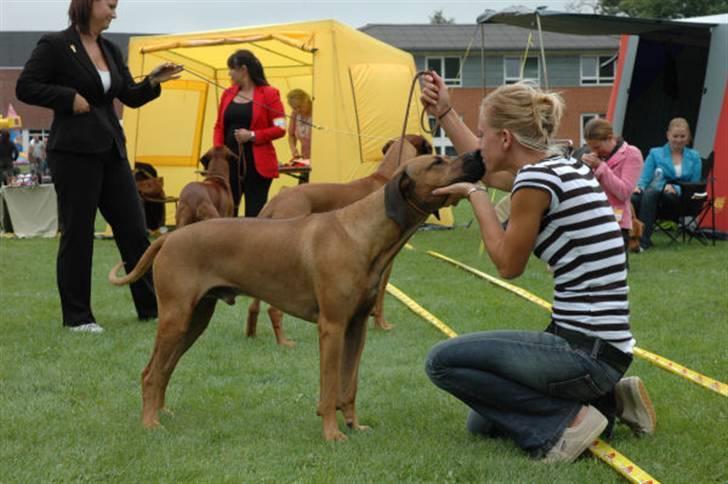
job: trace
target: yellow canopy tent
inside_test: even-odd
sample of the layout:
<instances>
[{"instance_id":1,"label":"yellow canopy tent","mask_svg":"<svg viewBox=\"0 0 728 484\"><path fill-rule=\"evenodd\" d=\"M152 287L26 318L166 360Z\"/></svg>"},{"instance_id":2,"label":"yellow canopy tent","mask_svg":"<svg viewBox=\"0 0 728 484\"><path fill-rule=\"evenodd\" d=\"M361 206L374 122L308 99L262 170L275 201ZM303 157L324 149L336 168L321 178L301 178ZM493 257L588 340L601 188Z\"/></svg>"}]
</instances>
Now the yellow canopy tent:
<instances>
[{"instance_id":1,"label":"yellow canopy tent","mask_svg":"<svg viewBox=\"0 0 728 484\"><path fill-rule=\"evenodd\" d=\"M291 89L300 88L311 94L313 99L312 168L311 182L344 182L370 174L382 157L381 148L385 142L401 134L410 86L416 71L411 55L333 20L317 21L190 33L130 38L128 64L133 76L143 76L164 60L185 65L181 79L164 83L161 98L137 110L125 108L123 118L130 160L151 163L165 179L165 189L168 195L176 195L185 184L199 176L195 173L200 155L211 146L213 129L222 90L230 84L226 59L238 48L250 49L262 61L269 83L278 88L285 104L285 96ZM420 123L419 87L417 86L411 103L407 132L424 135ZM291 157L285 136L274 143L280 163ZM272 184L271 195L275 195L282 186L295 184L294 178L283 175ZM452 216L448 209L441 222L452 225ZM173 220L173 209L168 206L167 220Z\"/></svg>"}]
</instances>

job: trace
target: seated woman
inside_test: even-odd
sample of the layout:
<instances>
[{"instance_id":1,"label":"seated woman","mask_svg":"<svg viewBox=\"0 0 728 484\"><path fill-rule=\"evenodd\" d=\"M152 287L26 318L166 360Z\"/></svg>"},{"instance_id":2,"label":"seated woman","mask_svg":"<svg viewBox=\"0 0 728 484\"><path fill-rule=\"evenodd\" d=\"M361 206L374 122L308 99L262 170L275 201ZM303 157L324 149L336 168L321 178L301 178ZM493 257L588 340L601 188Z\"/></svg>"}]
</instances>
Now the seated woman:
<instances>
[{"instance_id":1,"label":"seated woman","mask_svg":"<svg viewBox=\"0 0 728 484\"><path fill-rule=\"evenodd\" d=\"M630 204L630 197L634 189L643 166L643 157L639 149L630 145L620 137L615 136L612 125L606 119L596 118L588 122L584 129L584 136L590 152L582 155L580 160L590 166L605 193L612 208L625 240L625 249L628 254L629 233L632 228L632 216Z\"/></svg>"},{"instance_id":2,"label":"seated woman","mask_svg":"<svg viewBox=\"0 0 728 484\"><path fill-rule=\"evenodd\" d=\"M638 218L644 223L644 229L640 242L640 251L644 251L651 247L651 236L653 231L658 209L658 203L667 209L677 206L679 202L680 188L669 181L696 182L701 179L702 164L699 152L686 146L691 142L691 132L688 122L683 118L678 117L671 120L668 127L667 136L668 141L664 146L651 149L645 162L642 173L632 196L632 203L636 210Z\"/></svg>"},{"instance_id":3,"label":"seated woman","mask_svg":"<svg viewBox=\"0 0 728 484\"><path fill-rule=\"evenodd\" d=\"M291 121L288 131L288 138L293 160L297 160L306 164L310 164L311 148L312 101L309 95L304 91L300 89L293 89L288 93L287 98L288 103L292 110L291 117ZM300 143L300 152L298 148L298 143Z\"/></svg>"}]
</instances>

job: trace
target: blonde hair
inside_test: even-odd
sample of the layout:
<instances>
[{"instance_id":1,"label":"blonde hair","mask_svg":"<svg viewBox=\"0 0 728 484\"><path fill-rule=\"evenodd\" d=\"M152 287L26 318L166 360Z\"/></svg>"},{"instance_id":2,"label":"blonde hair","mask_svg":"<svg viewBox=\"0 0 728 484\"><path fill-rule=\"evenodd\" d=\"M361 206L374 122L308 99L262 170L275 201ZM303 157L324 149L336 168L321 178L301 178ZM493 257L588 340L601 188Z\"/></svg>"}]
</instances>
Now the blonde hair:
<instances>
[{"instance_id":1,"label":"blonde hair","mask_svg":"<svg viewBox=\"0 0 728 484\"><path fill-rule=\"evenodd\" d=\"M559 127L564 111L564 102L559 94L542 91L529 81L522 81L514 84L501 86L484 98L481 104L481 116L487 112L487 121L490 126L496 129L508 129L522 146L535 151L544 151L550 154L559 154L563 152L562 147L552 143L552 137Z\"/></svg>"},{"instance_id":2,"label":"blonde hair","mask_svg":"<svg viewBox=\"0 0 728 484\"><path fill-rule=\"evenodd\" d=\"M584 126L584 139L589 140L604 141L614 136L613 128L610 122L602 118L593 118Z\"/></svg>"},{"instance_id":3,"label":"blonde hair","mask_svg":"<svg viewBox=\"0 0 728 484\"><path fill-rule=\"evenodd\" d=\"M691 130L688 122L685 118L681 117L676 117L671 120L668 126L668 132L675 128L685 128L688 134L689 140L692 136Z\"/></svg>"},{"instance_id":4,"label":"blonde hair","mask_svg":"<svg viewBox=\"0 0 728 484\"><path fill-rule=\"evenodd\" d=\"M289 91L287 95L287 100L290 105L292 102L298 100L302 105L306 105L310 112L312 105L312 101L310 96L304 90L300 89L294 89Z\"/></svg>"}]
</instances>

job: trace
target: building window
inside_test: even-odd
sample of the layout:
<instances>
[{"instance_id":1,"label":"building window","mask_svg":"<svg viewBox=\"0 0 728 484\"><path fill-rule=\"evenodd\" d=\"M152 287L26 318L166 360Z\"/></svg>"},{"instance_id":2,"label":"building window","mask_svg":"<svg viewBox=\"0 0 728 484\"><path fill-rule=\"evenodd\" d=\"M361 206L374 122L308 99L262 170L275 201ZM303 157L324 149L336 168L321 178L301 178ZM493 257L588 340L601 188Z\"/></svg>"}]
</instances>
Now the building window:
<instances>
[{"instance_id":1,"label":"building window","mask_svg":"<svg viewBox=\"0 0 728 484\"><path fill-rule=\"evenodd\" d=\"M608 85L613 84L615 75L615 67L617 55L611 56L581 56L581 85Z\"/></svg>"},{"instance_id":2,"label":"building window","mask_svg":"<svg viewBox=\"0 0 728 484\"><path fill-rule=\"evenodd\" d=\"M504 84L512 84L522 80L531 80L537 83L540 83L540 76L539 61L537 57L527 57L525 64L522 58L518 57L504 57Z\"/></svg>"},{"instance_id":3,"label":"building window","mask_svg":"<svg viewBox=\"0 0 728 484\"><path fill-rule=\"evenodd\" d=\"M462 86L462 82L460 74L461 66L461 57L427 57L425 62L427 70L434 70L442 77L446 85L451 86L460 87Z\"/></svg>"},{"instance_id":4,"label":"building window","mask_svg":"<svg viewBox=\"0 0 728 484\"><path fill-rule=\"evenodd\" d=\"M607 118L605 113L581 113L580 136L580 146L584 145L586 141L584 137L584 129L587 123L593 119L598 118Z\"/></svg>"},{"instance_id":5,"label":"building window","mask_svg":"<svg viewBox=\"0 0 728 484\"><path fill-rule=\"evenodd\" d=\"M432 135L433 146L436 154L450 156L457 156L457 152L454 147L450 139L446 136L444 131L441 126L438 126L436 131ZM435 117L431 116L428 116L430 129L432 130L435 125Z\"/></svg>"}]
</instances>

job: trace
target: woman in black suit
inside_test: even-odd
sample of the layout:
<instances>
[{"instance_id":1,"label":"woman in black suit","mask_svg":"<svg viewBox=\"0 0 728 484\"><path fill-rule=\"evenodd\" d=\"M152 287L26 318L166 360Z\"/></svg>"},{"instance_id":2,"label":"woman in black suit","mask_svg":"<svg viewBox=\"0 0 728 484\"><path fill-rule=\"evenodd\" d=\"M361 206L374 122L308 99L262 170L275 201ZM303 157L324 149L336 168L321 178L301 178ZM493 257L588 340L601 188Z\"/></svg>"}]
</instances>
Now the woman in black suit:
<instances>
[{"instance_id":1,"label":"woman in black suit","mask_svg":"<svg viewBox=\"0 0 728 484\"><path fill-rule=\"evenodd\" d=\"M70 27L63 31L45 35L39 41L17 82L16 95L23 102L53 109L54 116L47 148L47 155L57 195L61 236L57 260L57 282L60 294L64 325L75 331L100 332L104 329L99 326L91 310L90 300L95 213L98 208L112 228L117 245L128 270L132 268L149 244L146 233L143 211L126 154L124 134L113 105L115 97L129 107L139 107L159 96L161 92L160 83L176 77L183 67L168 63L158 66L140 83L134 82L118 47L100 35L116 16L117 0L70 0L69 13ZM155 319L157 310L151 274L130 286L139 320Z\"/></svg>"}]
</instances>

